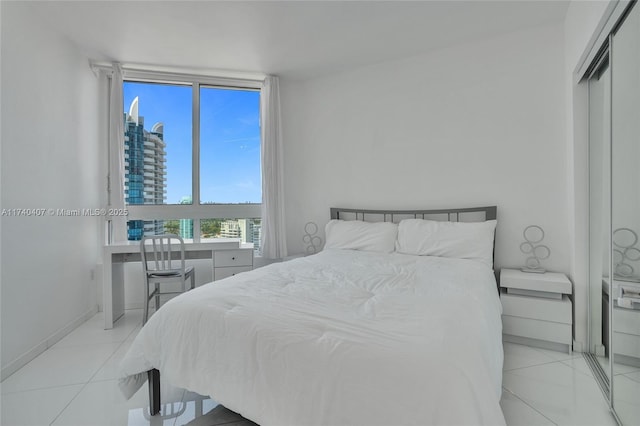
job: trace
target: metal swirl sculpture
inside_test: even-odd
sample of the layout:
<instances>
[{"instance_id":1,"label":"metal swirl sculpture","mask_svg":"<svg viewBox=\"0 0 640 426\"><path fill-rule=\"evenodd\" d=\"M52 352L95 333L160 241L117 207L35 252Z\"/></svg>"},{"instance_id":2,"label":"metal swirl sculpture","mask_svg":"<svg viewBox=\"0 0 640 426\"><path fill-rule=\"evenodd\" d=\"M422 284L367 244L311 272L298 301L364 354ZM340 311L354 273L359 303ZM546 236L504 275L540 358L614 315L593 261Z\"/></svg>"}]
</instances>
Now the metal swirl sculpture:
<instances>
[{"instance_id":1,"label":"metal swirl sculpture","mask_svg":"<svg viewBox=\"0 0 640 426\"><path fill-rule=\"evenodd\" d=\"M302 239L306 246L305 251L307 255L316 254L322 245L322 239L316 235L318 231L318 226L313 222L306 223L304 228L305 234Z\"/></svg>"},{"instance_id":2,"label":"metal swirl sculpture","mask_svg":"<svg viewBox=\"0 0 640 426\"><path fill-rule=\"evenodd\" d=\"M549 258L551 252L547 246L539 243L543 240L545 235L544 231L540 226L534 225L530 225L524 229L523 236L525 240L520 246L521 252L529 256L526 260L526 267L521 270L528 272L544 273L545 269L541 267L541 260ZM539 235L540 236L536 236L536 230Z\"/></svg>"},{"instance_id":3,"label":"metal swirl sculpture","mask_svg":"<svg viewBox=\"0 0 640 426\"><path fill-rule=\"evenodd\" d=\"M638 241L638 237L635 231L628 228L618 228L613 233L612 241L614 246L613 252L614 274L621 277L631 277L635 272L634 268L627 262L632 262L640 260L640 250L635 247Z\"/></svg>"}]
</instances>

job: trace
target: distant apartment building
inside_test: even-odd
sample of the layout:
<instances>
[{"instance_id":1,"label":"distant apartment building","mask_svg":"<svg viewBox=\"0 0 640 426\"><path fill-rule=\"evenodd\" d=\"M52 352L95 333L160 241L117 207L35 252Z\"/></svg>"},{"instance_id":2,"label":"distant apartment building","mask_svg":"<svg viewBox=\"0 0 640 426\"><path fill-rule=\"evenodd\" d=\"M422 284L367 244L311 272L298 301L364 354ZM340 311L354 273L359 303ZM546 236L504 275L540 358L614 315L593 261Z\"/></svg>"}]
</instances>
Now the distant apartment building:
<instances>
[{"instance_id":1,"label":"distant apartment building","mask_svg":"<svg viewBox=\"0 0 640 426\"><path fill-rule=\"evenodd\" d=\"M124 113L125 129L125 197L126 203L134 205L143 204L164 204L166 200L166 145L163 139L163 123L155 123L150 132L144 129L144 117L138 115L138 96L132 102L128 114ZM140 240L143 236L160 234L164 233L164 221L158 220L152 221L130 220L128 224L128 240Z\"/></svg>"},{"instance_id":2,"label":"distant apartment building","mask_svg":"<svg viewBox=\"0 0 640 426\"><path fill-rule=\"evenodd\" d=\"M259 247L261 235L261 226L260 222L253 219L236 219L232 220L228 220L221 223L220 237L225 238L238 238L245 243L254 243L256 249Z\"/></svg>"},{"instance_id":3,"label":"distant apartment building","mask_svg":"<svg viewBox=\"0 0 640 426\"><path fill-rule=\"evenodd\" d=\"M227 220L221 223L220 236L222 238L242 238L242 228L238 220Z\"/></svg>"}]
</instances>

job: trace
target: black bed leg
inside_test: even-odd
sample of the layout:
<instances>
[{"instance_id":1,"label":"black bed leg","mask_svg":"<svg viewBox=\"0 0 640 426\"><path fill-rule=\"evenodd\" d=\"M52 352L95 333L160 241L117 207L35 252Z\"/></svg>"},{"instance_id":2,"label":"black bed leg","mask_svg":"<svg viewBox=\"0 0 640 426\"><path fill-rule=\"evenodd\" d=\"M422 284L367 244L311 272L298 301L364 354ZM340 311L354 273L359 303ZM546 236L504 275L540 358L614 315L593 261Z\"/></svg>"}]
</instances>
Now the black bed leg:
<instances>
[{"instance_id":1,"label":"black bed leg","mask_svg":"<svg viewBox=\"0 0 640 426\"><path fill-rule=\"evenodd\" d=\"M152 416L158 414L160 411L160 372L156 369L148 370L149 401L150 413Z\"/></svg>"}]
</instances>

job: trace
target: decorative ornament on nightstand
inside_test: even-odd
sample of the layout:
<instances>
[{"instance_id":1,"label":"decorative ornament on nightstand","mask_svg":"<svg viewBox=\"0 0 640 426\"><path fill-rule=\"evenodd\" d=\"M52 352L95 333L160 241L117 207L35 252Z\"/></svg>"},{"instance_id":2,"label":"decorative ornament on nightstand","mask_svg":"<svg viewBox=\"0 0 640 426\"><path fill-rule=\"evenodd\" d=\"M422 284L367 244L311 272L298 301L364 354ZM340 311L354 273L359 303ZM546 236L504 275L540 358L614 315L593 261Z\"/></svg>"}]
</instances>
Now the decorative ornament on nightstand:
<instances>
[{"instance_id":1,"label":"decorative ornament on nightstand","mask_svg":"<svg viewBox=\"0 0 640 426\"><path fill-rule=\"evenodd\" d=\"M524 229L523 236L525 240L520 246L521 252L529 256L526 260L526 266L521 269L523 272L538 273L545 273L546 271L541 265L540 261L549 258L550 254L550 249L545 245L539 243L543 240L545 235L544 231L540 226L534 225L530 225Z\"/></svg>"},{"instance_id":2,"label":"decorative ornament on nightstand","mask_svg":"<svg viewBox=\"0 0 640 426\"><path fill-rule=\"evenodd\" d=\"M618 228L613 233L612 241L615 248L613 250L614 274L619 277L628 278L634 275L635 269L627 262L634 262L640 260L640 250L635 247L638 241L638 235L632 230L628 228Z\"/></svg>"},{"instance_id":3,"label":"decorative ornament on nightstand","mask_svg":"<svg viewBox=\"0 0 640 426\"><path fill-rule=\"evenodd\" d=\"M306 255L311 255L317 253L322 245L322 239L316 235L318 231L318 226L313 222L309 222L304 226L305 234L302 239L306 246L305 251Z\"/></svg>"}]
</instances>

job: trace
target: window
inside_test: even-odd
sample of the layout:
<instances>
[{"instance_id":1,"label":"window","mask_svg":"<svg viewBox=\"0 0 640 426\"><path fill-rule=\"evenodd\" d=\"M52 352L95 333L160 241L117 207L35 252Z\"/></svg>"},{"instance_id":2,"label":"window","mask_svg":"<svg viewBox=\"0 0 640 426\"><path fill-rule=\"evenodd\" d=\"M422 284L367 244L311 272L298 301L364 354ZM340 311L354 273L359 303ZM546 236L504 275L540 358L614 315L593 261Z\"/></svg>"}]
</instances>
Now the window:
<instances>
[{"instance_id":1,"label":"window","mask_svg":"<svg viewBox=\"0 0 640 426\"><path fill-rule=\"evenodd\" d=\"M184 204L181 200L192 197L192 90L189 86L126 81L123 86L125 133L125 201L128 205L155 204Z\"/></svg>"},{"instance_id":2,"label":"window","mask_svg":"<svg viewBox=\"0 0 640 426\"><path fill-rule=\"evenodd\" d=\"M164 76L159 79L136 72L133 78L126 77L123 86L123 112L125 139L124 155L125 163L125 201L131 217L127 224L127 239L140 240L143 236L171 232L195 242L217 238L237 238L258 248L260 241L260 211L262 196L260 153L261 149L260 116L260 86L258 82L247 82L246 87L238 84L227 85L214 81L182 81Z\"/></svg>"}]
</instances>

